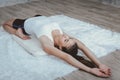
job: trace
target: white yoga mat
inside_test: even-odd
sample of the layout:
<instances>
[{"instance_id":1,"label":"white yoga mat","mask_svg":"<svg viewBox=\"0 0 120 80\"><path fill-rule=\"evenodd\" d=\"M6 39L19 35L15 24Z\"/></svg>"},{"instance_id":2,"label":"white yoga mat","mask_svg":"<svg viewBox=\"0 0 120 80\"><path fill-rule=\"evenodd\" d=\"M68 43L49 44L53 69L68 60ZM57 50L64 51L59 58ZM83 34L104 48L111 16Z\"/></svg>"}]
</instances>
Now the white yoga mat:
<instances>
[{"instance_id":1,"label":"white yoga mat","mask_svg":"<svg viewBox=\"0 0 120 80\"><path fill-rule=\"evenodd\" d=\"M62 60L53 56L48 56L48 55L37 58L32 56L19 45L11 38L11 35L1 29L0 30L0 80L53 80L57 78L68 74L75 70L76 70L76 68L68 64ZM120 33L112 32L108 30L103 29L95 25L80 21L63 15L61 15L51 16L50 20L59 23L59 24L63 30L65 32L75 37L83 42L87 47L91 49L96 56L99 57L105 56L111 52L117 50L115 49L120 49Z\"/></svg>"}]
</instances>

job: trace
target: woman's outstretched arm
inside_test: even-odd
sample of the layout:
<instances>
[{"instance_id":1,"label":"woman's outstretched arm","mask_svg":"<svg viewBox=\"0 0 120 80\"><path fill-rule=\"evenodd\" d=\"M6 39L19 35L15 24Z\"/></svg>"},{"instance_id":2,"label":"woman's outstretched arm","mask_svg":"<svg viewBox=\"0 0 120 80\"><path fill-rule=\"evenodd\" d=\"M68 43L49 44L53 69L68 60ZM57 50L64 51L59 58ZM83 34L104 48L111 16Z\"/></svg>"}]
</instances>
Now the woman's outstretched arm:
<instances>
[{"instance_id":1,"label":"woman's outstretched arm","mask_svg":"<svg viewBox=\"0 0 120 80\"><path fill-rule=\"evenodd\" d=\"M47 39L49 38L43 37L39 39L41 40L40 41L42 45L43 50L49 54L53 55L60 58L70 64L80 69L93 74L100 77L107 77L109 76L104 74L97 68L90 68L86 66L80 62L70 55L54 47L53 43L52 45L51 42Z\"/></svg>"},{"instance_id":2,"label":"woman's outstretched arm","mask_svg":"<svg viewBox=\"0 0 120 80\"><path fill-rule=\"evenodd\" d=\"M82 42L76 39L75 38L75 42L77 43L79 49L91 60L99 67L100 64L101 66L101 63L91 51L90 49L85 46Z\"/></svg>"},{"instance_id":3,"label":"woman's outstretched arm","mask_svg":"<svg viewBox=\"0 0 120 80\"><path fill-rule=\"evenodd\" d=\"M98 69L99 67L101 71L106 74L109 75L111 74L110 69L111 68L109 68L105 65L100 62L92 52L89 48L88 48L80 41L76 39L75 40L80 50L82 50L85 55L98 66Z\"/></svg>"}]
</instances>

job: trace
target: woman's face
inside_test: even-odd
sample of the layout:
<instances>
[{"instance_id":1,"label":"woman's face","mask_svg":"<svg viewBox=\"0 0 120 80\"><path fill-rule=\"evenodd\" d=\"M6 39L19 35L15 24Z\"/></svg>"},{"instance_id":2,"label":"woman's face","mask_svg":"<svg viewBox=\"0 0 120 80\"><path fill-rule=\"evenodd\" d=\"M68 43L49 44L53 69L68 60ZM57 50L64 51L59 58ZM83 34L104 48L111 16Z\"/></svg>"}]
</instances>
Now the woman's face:
<instances>
[{"instance_id":1,"label":"woman's face","mask_svg":"<svg viewBox=\"0 0 120 80\"><path fill-rule=\"evenodd\" d=\"M64 47L68 48L72 46L75 42L75 41L68 36L64 34L60 36L60 40L59 41L61 46Z\"/></svg>"}]
</instances>

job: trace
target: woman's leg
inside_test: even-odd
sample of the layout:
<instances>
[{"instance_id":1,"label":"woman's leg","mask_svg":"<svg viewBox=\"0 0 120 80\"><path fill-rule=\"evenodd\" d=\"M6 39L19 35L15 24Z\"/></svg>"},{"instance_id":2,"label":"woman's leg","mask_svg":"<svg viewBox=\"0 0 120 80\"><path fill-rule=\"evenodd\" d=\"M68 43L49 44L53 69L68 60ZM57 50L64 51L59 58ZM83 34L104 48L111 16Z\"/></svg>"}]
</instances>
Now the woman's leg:
<instances>
[{"instance_id":1,"label":"woman's leg","mask_svg":"<svg viewBox=\"0 0 120 80\"><path fill-rule=\"evenodd\" d=\"M15 34L16 36L16 31L18 30L14 29L12 25L15 20L16 19L11 19L9 20L4 23L3 22L3 27L7 32L11 34Z\"/></svg>"},{"instance_id":2,"label":"woman's leg","mask_svg":"<svg viewBox=\"0 0 120 80\"><path fill-rule=\"evenodd\" d=\"M15 20L16 19L12 19L7 21L3 24L3 27L8 33L13 34L21 38L22 39L27 40L25 39L30 39L30 37L26 35L23 34L23 32L21 28L18 28L17 30L13 28L13 23Z\"/></svg>"}]
</instances>

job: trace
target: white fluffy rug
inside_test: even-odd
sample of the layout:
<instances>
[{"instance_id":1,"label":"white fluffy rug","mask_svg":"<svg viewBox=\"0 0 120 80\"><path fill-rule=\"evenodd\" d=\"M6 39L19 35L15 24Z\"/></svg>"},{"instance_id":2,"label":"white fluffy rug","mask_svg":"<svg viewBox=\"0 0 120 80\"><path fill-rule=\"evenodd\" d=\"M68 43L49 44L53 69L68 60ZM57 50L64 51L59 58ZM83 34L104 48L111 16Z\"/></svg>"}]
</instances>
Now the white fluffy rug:
<instances>
[{"instance_id":1,"label":"white fluffy rug","mask_svg":"<svg viewBox=\"0 0 120 80\"><path fill-rule=\"evenodd\" d=\"M42 56L38 58L34 57L30 55L10 37L12 36L1 29L0 30L0 80L54 80L55 78L63 76L75 70L76 70L76 68L57 58L53 56ZM97 57L101 57L106 55L111 52L117 49L120 49L120 33L112 32L108 30L103 29L95 25L80 21L63 15L55 15L57 16L53 16L49 17L51 22L55 21L56 23L57 21L63 30L65 32L75 37L80 40L89 48L90 48Z\"/></svg>"}]
</instances>

